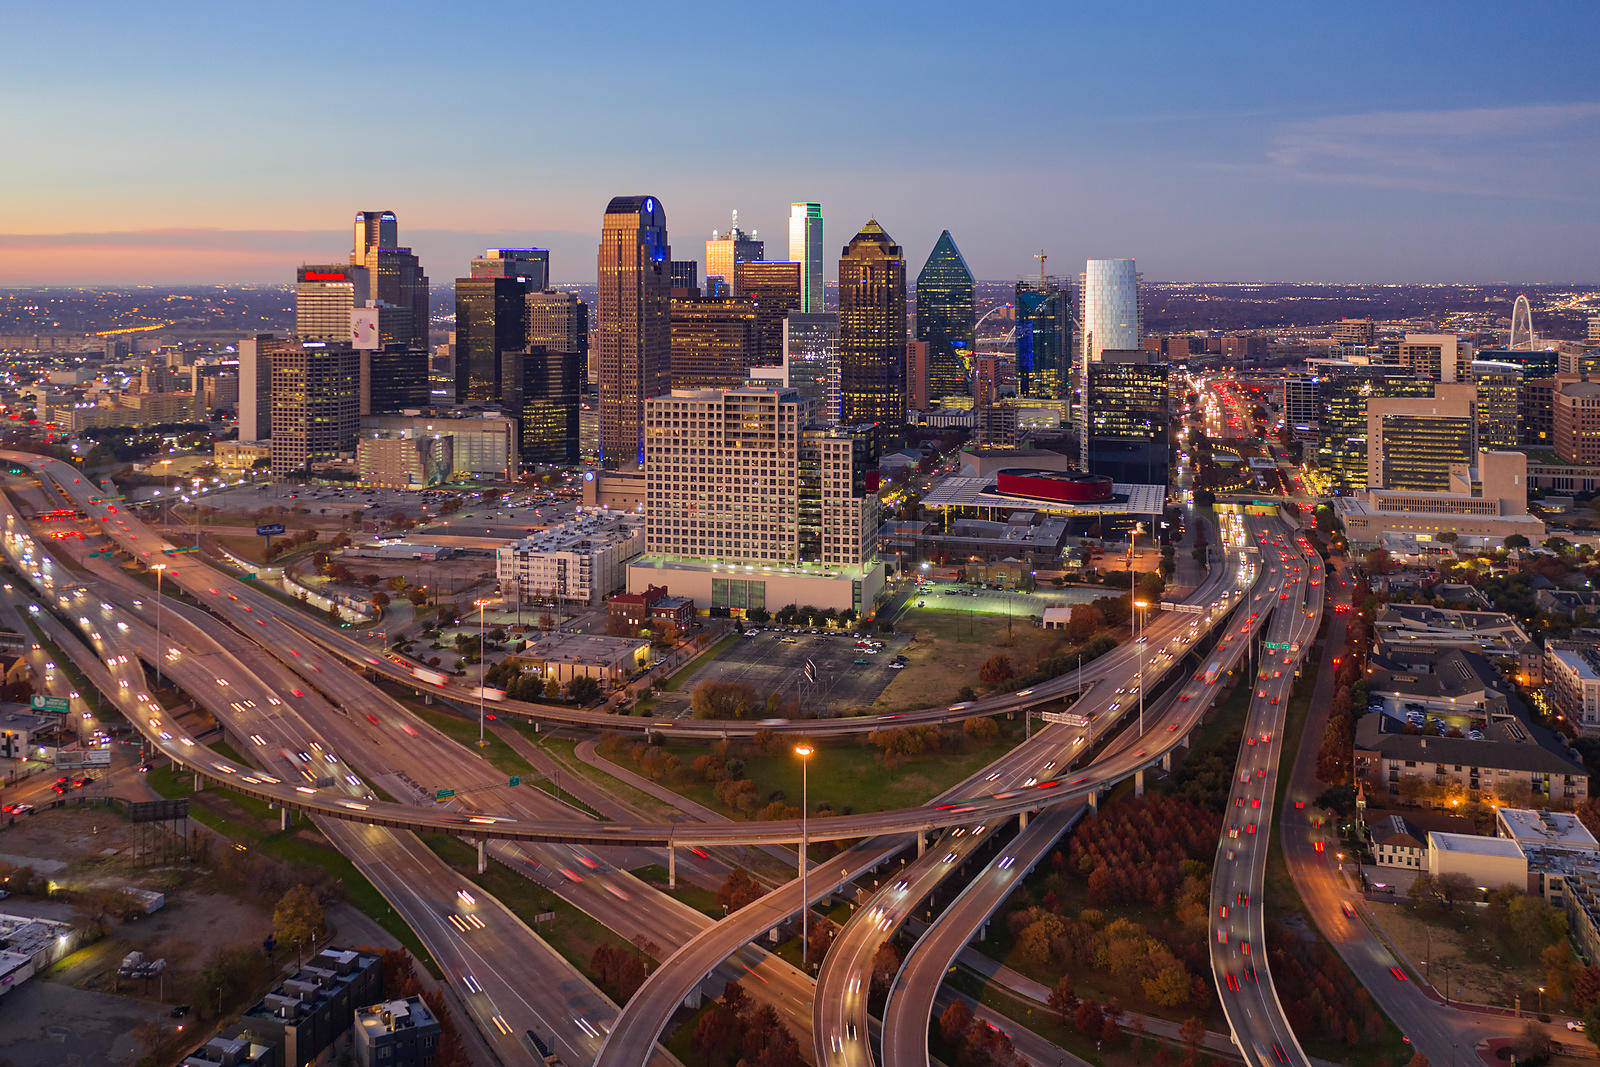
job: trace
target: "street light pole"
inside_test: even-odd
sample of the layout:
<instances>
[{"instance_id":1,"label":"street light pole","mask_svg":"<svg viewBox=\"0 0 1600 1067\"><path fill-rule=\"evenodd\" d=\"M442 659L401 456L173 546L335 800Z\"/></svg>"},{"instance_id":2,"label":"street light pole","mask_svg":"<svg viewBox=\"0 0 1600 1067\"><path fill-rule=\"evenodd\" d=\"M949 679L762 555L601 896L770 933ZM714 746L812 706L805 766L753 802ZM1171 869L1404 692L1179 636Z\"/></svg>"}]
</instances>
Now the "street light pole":
<instances>
[{"instance_id":1,"label":"street light pole","mask_svg":"<svg viewBox=\"0 0 1600 1067\"><path fill-rule=\"evenodd\" d=\"M1144 694L1142 678L1144 659L1144 651L1143 636L1139 634L1136 638L1136 644L1138 651L1138 735L1142 738L1143 728ZM1136 635L1138 632L1139 612L1148 606L1148 601L1134 600L1133 605L1135 613Z\"/></svg>"},{"instance_id":2,"label":"street light pole","mask_svg":"<svg viewBox=\"0 0 1600 1067\"><path fill-rule=\"evenodd\" d=\"M801 947L802 969L809 972L808 953L809 902L808 891L808 769L809 758L816 750L808 743L803 742L793 749L802 762L802 837L798 860L800 877L802 884L801 916L802 920L802 940Z\"/></svg>"},{"instance_id":3,"label":"street light pole","mask_svg":"<svg viewBox=\"0 0 1600 1067\"><path fill-rule=\"evenodd\" d=\"M157 581L156 594L156 648L155 652L156 666L156 683L159 688L162 683L162 674L161 663L163 656L161 633L162 611L161 586L162 575L167 565L163 563L152 564L151 568L156 574Z\"/></svg>"},{"instance_id":4,"label":"street light pole","mask_svg":"<svg viewBox=\"0 0 1600 1067\"><path fill-rule=\"evenodd\" d=\"M480 644L479 648L480 668L480 684L478 689L480 720L480 734L478 744L481 748L486 744L485 735L485 712L484 703L487 665L485 643L484 609L490 601L486 598L479 598L474 601L474 605L478 608L480 619Z\"/></svg>"}]
</instances>

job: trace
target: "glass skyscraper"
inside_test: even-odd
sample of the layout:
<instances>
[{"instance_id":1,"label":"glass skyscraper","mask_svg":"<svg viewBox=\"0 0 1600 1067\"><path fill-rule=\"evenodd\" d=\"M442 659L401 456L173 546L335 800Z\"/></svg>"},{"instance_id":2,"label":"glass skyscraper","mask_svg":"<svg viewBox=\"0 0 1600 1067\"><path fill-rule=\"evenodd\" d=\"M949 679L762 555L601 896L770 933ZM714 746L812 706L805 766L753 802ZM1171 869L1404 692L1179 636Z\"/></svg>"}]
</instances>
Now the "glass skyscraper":
<instances>
[{"instance_id":1,"label":"glass skyscraper","mask_svg":"<svg viewBox=\"0 0 1600 1067\"><path fill-rule=\"evenodd\" d=\"M1071 339L1069 294L1054 277L1037 282L1023 280L1016 284L1014 302L1016 330L1015 351L1021 395L1026 398L1053 401L1070 401L1071 385L1070 343Z\"/></svg>"},{"instance_id":2,"label":"glass skyscraper","mask_svg":"<svg viewBox=\"0 0 1600 1067\"><path fill-rule=\"evenodd\" d=\"M967 374L972 351L975 317L973 276L948 230L943 230L916 280L916 338L929 344L928 397L932 401L955 395L968 395Z\"/></svg>"},{"instance_id":3,"label":"glass skyscraper","mask_svg":"<svg viewBox=\"0 0 1600 1067\"><path fill-rule=\"evenodd\" d=\"M784 361L787 368L789 385L814 403L818 421L830 426L838 424L841 412L841 396L839 358L839 319L837 313L791 313L785 318L783 327Z\"/></svg>"},{"instance_id":4,"label":"glass skyscraper","mask_svg":"<svg viewBox=\"0 0 1600 1067\"><path fill-rule=\"evenodd\" d=\"M873 218L869 220L844 248L839 264L841 423L851 426L876 424L885 439L899 439L904 429L907 402L905 372L907 328L906 267L903 251Z\"/></svg>"},{"instance_id":5,"label":"glass skyscraper","mask_svg":"<svg viewBox=\"0 0 1600 1067\"><path fill-rule=\"evenodd\" d=\"M1139 276L1133 258L1121 259L1088 259L1081 281L1080 303L1083 359L1085 363L1098 361L1107 350L1138 350L1141 346L1141 310L1138 291Z\"/></svg>"},{"instance_id":6,"label":"glass skyscraper","mask_svg":"<svg viewBox=\"0 0 1600 1067\"><path fill-rule=\"evenodd\" d=\"M737 224L738 211L733 211L732 216L732 228L724 234L713 230L712 238L706 242L706 273L708 284L711 278L720 277L729 288L729 296L739 296L736 267L739 263L760 261L764 259L764 242L757 239L755 233L742 231ZM713 295L708 286L705 295Z\"/></svg>"},{"instance_id":7,"label":"glass skyscraper","mask_svg":"<svg viewBox=\"0 0 1600 1067\"><path fill-rule=\"evenodd\" d=\"M598 253L598 281L592 342L598 369L600 448L602 462L614 466L626 462L643 462L644 402L670 391L670 319L671 257L663 206L652 196L613 197L606 210Z\"/></svg>"},{"instance_id":8,"label":"glass skyscraper","mask_svg":"<svg viewBox=\"0 0 1600 1067\"><path fill-rule=\"evenodd\" d=\"M800 310L807 314L816 314L824 312L823 243L823 221L820 203L810 202L792 202L789 224L789 260L801 263L802 281Z\"/></svg>"}]
</instances>

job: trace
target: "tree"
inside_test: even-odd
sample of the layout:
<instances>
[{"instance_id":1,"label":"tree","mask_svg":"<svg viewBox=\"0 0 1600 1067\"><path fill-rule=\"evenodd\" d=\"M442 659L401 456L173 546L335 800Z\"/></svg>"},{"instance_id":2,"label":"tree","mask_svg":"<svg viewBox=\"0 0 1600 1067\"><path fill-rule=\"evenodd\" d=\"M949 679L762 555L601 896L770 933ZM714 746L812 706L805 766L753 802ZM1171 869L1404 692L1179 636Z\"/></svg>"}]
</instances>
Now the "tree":
<instances>
[{"instance_id":1,"label":"tree","mask_svg":"<svg viewBox=\"0 0 1600 1067\"><path fill-rule=\"evenodd\" d=\"M1163 1007L1175 1007L1188 1001L1192 992L1193 984L1190 976L1182 964L1174 962L1156 974L1143 980L1142 986L1146 996L1155 1003Z\"/></svg>"},{"instance_id":2,"label":"tree","mask_svg":"<svg viewBox=\"0 0 1600 1067\"><path fill-rule=\"evenodd\" d=\"M1506 537L1503 542L1504 548L1508 551L1515 551L1527 548L1530 544L1529 538L1521 534L1513 534Z\"/></svg>"},{"instance_id":3,"label":"tree","mask_svg":"<svg viewBox=\"0 0 1600 1067\"><path fill-rule=\"evenodd\" d=\"M280 943L311 944L323 928L324 922L323 908L314 891L307 885L292 886L280 899L273 911L273 927L275 936Z\"/></svg>"},{"instance_id":4,"label":"tree","mask_svg":"<svg viewBox=\"0 0 1600 1067\"><path fill-rule=\"evenodd\" d=\"M760 898L765 893L762 889L743 868L736 867L731 871L716 895L717 903L731 913Z\"/></svg>"},{"instance_id":5,"label":"tree","mask_svg":"<svg viewBox=\"0 0 1600 1067\"><path fill-rule=\"evenodd\" d=\"M818 922L810 928L806 956L808 964L820 965L825 957L833 941L836 931L832 923L826 922Z\"/></svg>"},{"instance_id":6,"label":"tree","mask_svg":"<svg viewBox=\"0 0 1600 1067\"><path fill-rule=\"evenodd\" d=\"M984 684L993 688L1002 685L1012 677L1014 672L1009 658L1003 654L999 654L992 657L979 667L979 680Z\"/></svg>"},{"instance_id":7,"label":"tree","mask_svg":"<svg viewBox=\"0 0 1600 1067\"><path fill-rule=\"evenodd\" d=\"M599 683L595 678L585 675L573 677L567 686L567 691L570 698L576 703L582 705L591 704L599 698L601 691Z\"/></svg>"},{"instance_id":8,"label":"tree","mask_svg":"<svg viewBox=\"0 0 1600 1067\"><path fill-rule=\"evenodd\" d=\"M1048 1002L1049 1007L1060 1015L1064 1022L1070 1022L1077 1009L1080 1000L1073 991L1072 980L1069 975L1060 979L1049 995Z\"/></svg>"},{"instance_id":9,"label":"tree","mask_svg":"<svg viewBox=\"0 0 1600 1067\"><path fill-rule=\"evenodd\" d=\"M1179 1038L1191 1055L1196 1055L1206 1033L1204 1021L1198 1017L1190 1017L1181 1026L1179 1032Z\"/></svg>"},{"instance_id":10,"label":"tree","mask_svg":"<svg viewBox=\"0 0 1600 1067\"><path fill-rule=\"evenodd\" d=\"M385 592L381 590L377 590L372 593L370 598L374 607L380 609L386 608L391 602L390 596Z\"/></svg>"},{"instance_id":11,"label":"tree","mask_svg":"<svg viewBox=\"0 0 1600 1067\"><path fill-rule=\"evenodd\" d=\"M945 1042L953 1046L959 1046L964 1039L966 1033L973 1019L973 1014L963 999L955 998L941 1015L939 1020L940 1032Z\"/></svg>"},{"instance_id":12,"label":"tree","mask_svg":"<svg viewBox=\"0 0 1600 1067\"><path fill-rule=\"evenodd\" d=\"M976 717L965 721L962 726L964 734L973 742L984 743L994 740L1001 732L998 724L992 717Z\"/></svg>"}]
</instances>

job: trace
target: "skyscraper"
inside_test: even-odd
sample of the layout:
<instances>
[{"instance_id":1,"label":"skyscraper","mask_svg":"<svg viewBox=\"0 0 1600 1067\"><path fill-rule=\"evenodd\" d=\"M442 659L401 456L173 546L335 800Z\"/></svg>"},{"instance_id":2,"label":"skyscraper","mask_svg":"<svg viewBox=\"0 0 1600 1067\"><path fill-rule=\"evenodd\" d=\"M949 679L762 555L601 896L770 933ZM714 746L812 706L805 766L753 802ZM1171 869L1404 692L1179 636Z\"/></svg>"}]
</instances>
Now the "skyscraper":
<instances>
[{"instance_id":1,"label":"skyscraper","mask_svg":"<svg viewBox=\"0 0 1600 1067\"><path fill-rule=\"evenodd\" d=\"M757 365L760 348L759 318L753 303L747 299L720 298L699 300L673 299L671 303L670 375L672 388L731 388L743 385L752 366Z\"/></svg>"},{"instance_id":2,"label":"skyscraper","mask_svg":"<svg viewBox=\"0 0 1600 1067\"><path fill-rule=\"evenodd\" d=\"M928 343L928 399L935 400L954 395L967 395L968 362L971 358L975 318L973 277L948 230L943 230L919 274L916 285L916 339Z\"/></svg>"},{"instance_id":3,"label":"skyscraper","mask_svg":"<svg viewBox=\"0 0 1600 1067\"><path fill-rule=\"evenodd\" d=\"M822 313L825 309L823 266L824 247L823 240L823 221L820 203L810 202L792 202L789 224L789 260L800 263L802 277L800 310L808 315Z\"/></svg>"},{"instance_id":4,"label":"skyscraper","mask_svg":"<svg viewBox=\"0 0 1600 1067\"><path fill-rule=\"evenodd\" d=\"M351 311L367 303L368 273L364 267L334 264L300 266L296 272L295 334L302 340L343 342L351 339Z\"/></svg>"},{"instance_id":5,"label":"skyscraper","mask_svg":"<svg viewBox=\"0 0 1600 1067\"><path fill-rule=\"evenodd\" d=\"M526 346L526 300L529 290L528 283L511 276L482 276L456 279L456 346L455 369L457 403L494 403L501 399L501 358L504 353L520 350Z\"/></svg>"},{"instance_id":6,"label":"skyscraper","mask_svg":"<svg viewBox=\"0 0 1600 1067\"><path fill-rule=\"evenodd\" d=\"M1114 482L1166 485L1168 474L1168 365L1158 357L1140 350L1124 351L1105 350L1098 361L1085 365L1086 385L1083 408L1088 412L1087 469L1093 474L1110 476Z\"/></svg>"},{"instance_id":7,"label":"skyscraper","mask_svg":"<svg viewBox=\"0 0 1600 1067\"><path fill-rule=\"evenodd\" d=\"M528 347L542 347L551 352L570 353L578 356L580 371L589 383L597 382L597 370L589 356L589 335L588 306L573 293L547 289L528 293L526 297L526 343Z\"/></svg>"},{"instance_id":8,"label":"skyscraper","mask_svg":"<svg viewBox=\"0 0 1600 1067\"><path fill-rule=\"evenodd\" d=\"M359 423L359 354L346 342L305 341L271 348L271 469L279 473L306 469L313 462L335 458L339 453L353 451Z\"/></svg>"},{"instance_id":9,"label":"skyscraper","mask_svg":"<svg viewBox=\"0 0 1600 1067\"><path fill-rule=\"evenodd\" d=\"M698 260L672 260L671 265L671 282L672 296L680 298L698 298L701 294Z\"/></svg>"},{"instance_id":10,"label":"skyscraper","mask_svg":"<svg viewBox=\"0 0 1600 1067\"><path fill-rule=\"evenodd\" d=\"M1021 395L1029 399L1070 402L1072 391L1070 297L1057 278L1042 278L1038 281L1024 280L1017 282L1014 293L1015 325L1015 350Z\"/></svg>"},{"instance_id":11,"label":"skyscraper","mask_svg":"<svg viewBox=\"0 0 1600 1067\"><path fill-rule=\"evenodd\" d=\"M582 370L578 353L549 351L541 346L529 346L525 350L502 354L503 403L519 425L519 459L522 464L572 464L578 462L579 414Z\"/></svg>"},{"instance_id":12,"label":"skyscraper","mask_svg":"<svg viewBox=\"0 0 1600 1067\"><path fill-rule=\"evenodd\" d=\"M1141 349L1141 311L1138 288L1139 279L1134 260L1130 259L1091 259L1086 262L1086 269L1080 280L1081 298L1080 302L1083 358L1084 363L1098 361L1105 350L1127 351Z\"/></svg>"},{"instance_id":13,"label":"skyscraper","mask_svg":"<svg viewBox=\"0 0 1600 1067\"><path fill-rule=\"evenodd\" d=\"M756 239L755 233L746 233L738 228L736 209L732 214L732 228L725 234L713 230L712 238L706 242L706 252L707 278L721 277L729 287L731 296L740 295L737 285L736 270L737 263L758 261L764 259L764 243Z\"/></svg>"},{"instance_id":14,"label":"skyscraper","mask_svg":"<svg viewBox=\"0 0 1600 1067\"><path fill-rule=\"evenodd\" d=\"M843 423L850 426L877 424L884 440L898 439L903 432L906 409L905 346L907 337L906 266L902 248L893 242L874 218L869 220L843 249L839 265L840 367Z\"/></svg>"},{"instance_id":15,"label":"skyscraper","mask_svg":"<svg viewBox=\"0 0 1600 1067\"><path fill-rule=\"evenodd\" d=\"M753 303L757 316L759 339L757 362L764 364L779 364L782 354L783 322L790 313L800 310L803 292L801 263L795 262L778 262L756 261L736 264L735 273L740 297Z\"/></svg>"},{"instance_id":16,"label":"skyscraper","mask_svg":"<svg viewBox=\"0 0 1600 1067\"><path fill-rule=\"evenodd\" d=\"M670 255L664 209L653 196L613 197L604 216L598 255L598 281L593 340L598 366L600 452L603 463L643 462L644 402L670 390Z\"/></svg>"},{"instance_id":17,"label":"skyscraper","mask_svg":"<svg viewBox=\"0 0 1600 1067\"><path fill-rule=\"evenodd\" d=\"M349 258L351 264L367 268L368 291L356 304L371 300L407 308L411 310L412 336L401 341L423 349L428 346L430 319L429 282L411 248L398 245L396 214L388 211L360 211L355 216L353 248Z\"/></svg>"},{"instance_id":18,"label":"skyscraper","mask_svg":"<svg viewBox=\"0 0 1600 1067\"><path fill-rule=\"evenodd\" d=\"M839 322L837 313L811 313L793 312L784 319L784 356L790 386L812 402L817 420L826 425L836 425L839 421L841 405L839 358Z\"/></svg>"},{"instance_id":19,"label":"skyscraper","mask_svg":"<svg viewBox=\"0 0 1600 1067\"><path fill-rule=\"evenodd\" d=\"M523 282L534 292L547 288L549 271L549 251L544 249L524 248L520 249L487 249L484 256L475 258L471 261L469 273L472 278L495 277L513 278Z\"/></svg>"}]
</instances>

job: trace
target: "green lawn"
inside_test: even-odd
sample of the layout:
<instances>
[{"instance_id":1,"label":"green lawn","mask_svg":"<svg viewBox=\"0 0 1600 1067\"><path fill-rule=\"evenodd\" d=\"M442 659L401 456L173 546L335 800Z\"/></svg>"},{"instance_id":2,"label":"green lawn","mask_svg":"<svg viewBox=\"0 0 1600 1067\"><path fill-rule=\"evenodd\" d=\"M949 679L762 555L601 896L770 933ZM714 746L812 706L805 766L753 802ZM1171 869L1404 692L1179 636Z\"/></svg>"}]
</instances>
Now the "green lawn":
<instances>
[{"instance_id":1,"label":"green lawn","mask_svg":"<svg viewBox=\"0 0 1600 1067\"><path fill-rule=\"evenodd\" d=\"M672 674L660 688L667 691L678 691L699 669L707 664L740 637L737 632L731 633L685 664Z\"/></svg>"},{"instance_id":2,"label":"green lawn","mask_svg":"<svg viewBox=\"0 0 1600 1067\"><path fill-rule=\"evenodd\" d=\"M846 809L862 812L918 806L1004 755L1020 741L1023 730L1020 720L1000 719L1000 736L986 745L970 745L962 753L937 753L903 759L890 770L880 762L878 749L860 740L824 738L816 743L817 752L809 759L809 802L812 812L825 803L837 812ZM800 761L785 747L778 754L747 757L742 775L755 781L763 799L780 792L791 805L799 806L802 790ZM740 816L717 799L710 784L689 780L686 773L683 781L663 783L699 803L735 818ZM686 769L697 756L710 752L709 746L678 744L665 746L679 757Z\"/></svg>"},{"instance_id":3,"label":"green lawn","mask_svg":"<svg viewBox=\"0 0 1600 1067\"><path fill-rule=\"evenodd\" d=\"M1062 632L1040 629L1028 617L1013 620L1009 634L1005 616L923 608L909 608L895 622L896 632L914 638L902 653L907 657L907 668L898 672L872 706L873 713L889 713L954 702L965 685L981 691L987 688L977 681L977 670L994 655L1006 655L1017 678L1030 673L1041 658L1071 644Z\"/></svg>"},{"instance_id":4,"label":"green lawn","mask_svg":"<svg viewBox=\"0 0 1600 1067\"><path fill-rule=\"evenodd\" d=\"M716 893L681 880L677 889L668 889L668 871L659 865L648 865L629 871L633 876L705 914L718 919L724 917L724 911L716 899Z\"/></svg>"},{"instance_id":5,"label":"green lawn","mask_svg":"<svg viewBox=\"0 0 1600 1067\"><path fill-rule=\"evenodd\" d=\"M538 736L538 744L571 773L582 777L626 803L645 812L668 818L678 814L677 809L623 781L578 759L574 752L577 741L546 733Z\"/></svg>"}]
</instances>

